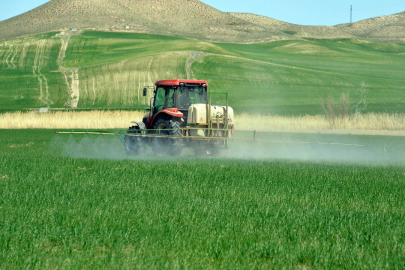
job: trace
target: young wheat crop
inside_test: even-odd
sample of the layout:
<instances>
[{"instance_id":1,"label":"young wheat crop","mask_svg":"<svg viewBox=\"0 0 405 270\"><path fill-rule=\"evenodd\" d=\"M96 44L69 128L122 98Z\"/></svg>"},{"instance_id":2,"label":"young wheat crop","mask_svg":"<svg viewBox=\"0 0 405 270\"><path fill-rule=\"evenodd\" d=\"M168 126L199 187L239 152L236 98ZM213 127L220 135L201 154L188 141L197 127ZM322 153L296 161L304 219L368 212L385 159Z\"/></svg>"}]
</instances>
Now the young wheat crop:
<instances>
[{"instance_id":1,"label":"young wheat crop","mask_svg":"<svg viewBox=\"0 0 405 270\"><path fill-rule=\"evenodd\" d=\"M125 158L124 148L118 138L85 135L55 134L46 130L1 130L0 135L0 269L187 269L404 269L405 255L404 229L405 217L405 166L338 164L278 160L199 159L193 156L158 158ZM103 160L98 157L66 156L66 147L73 151L92 152L104 155ZM400 140L388 140L388 144L402 154L405 144ZM368 149L386 155L377 139ZM329 146L330 151L341 146Z\"/></svg>"}]
</instances>

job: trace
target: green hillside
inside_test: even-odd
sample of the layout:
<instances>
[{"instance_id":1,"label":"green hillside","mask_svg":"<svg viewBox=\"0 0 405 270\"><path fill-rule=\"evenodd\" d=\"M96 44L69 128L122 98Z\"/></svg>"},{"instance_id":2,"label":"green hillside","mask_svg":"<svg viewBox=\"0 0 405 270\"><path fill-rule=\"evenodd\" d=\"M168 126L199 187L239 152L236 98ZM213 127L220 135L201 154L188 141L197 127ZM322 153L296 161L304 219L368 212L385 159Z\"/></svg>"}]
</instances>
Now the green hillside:
<instances>
[{"instance_id":1,"label":"green hillside","mask_svg":"<svg viewBox=\"0 0 405 270\"><path fill-rule=\"evenodd\" d=\"M230 104L238 112L251 112L289 114L316 114L322 112L318 100L332 94L336 99L343 94L348 94L353 103L358 97L358 90L363 82L368 85L367 99L369 112L405 112L405 45L382 43L359 40L326 40L284 41L254 44L233 44L211 43L174 37L140 34L93 32L89 31L70 37L65 54L61 53L63 40L59 38L52 38L53 34L24 38L0 43L0 110L16 110L46 106L56 108L71 107L69 100L78 99L78 108L110 108L137 109L145 107L149 99L141 96L142 88L146 85L153 85L155 80L175 78L192 78L208 80L211 90L230 92ZM71 90L78 87L78 93Z\"/></svg>"},{"instance_id":2,"label":"green hillside","mask_svg":"<svg viewBox=\"0 0 405 270\"><path fill-rule=\"evenodd\" d=\"M48 105L52 107L62 107L68 98L68 90L61 74L52 72L58 69L57 64L57 60L60 50L61 44L60 40L51 38L52 34L14 40L9 42L0 43L0 110L15 110L23 108L34 108Z\"/></svg>"}]
</instances>

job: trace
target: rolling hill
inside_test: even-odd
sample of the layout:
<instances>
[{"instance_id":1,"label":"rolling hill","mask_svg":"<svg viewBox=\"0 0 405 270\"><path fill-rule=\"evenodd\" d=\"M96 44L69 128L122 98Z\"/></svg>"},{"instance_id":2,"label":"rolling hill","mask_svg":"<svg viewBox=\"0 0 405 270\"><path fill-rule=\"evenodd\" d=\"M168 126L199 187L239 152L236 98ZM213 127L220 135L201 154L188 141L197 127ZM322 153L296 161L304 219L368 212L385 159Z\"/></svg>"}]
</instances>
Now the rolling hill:
<instances>
[{"instance_id":1,"label":"rolling hill","mask_svg":"<svg viewBox=\"0 0 405 270\"><path fill-rule=\"evenodd\" d=\"M405 11L400 13L388 16L382 16L360 21L351 25L350 24L346 24L335 26L340 30L351 35L364 39L388 42L405 43Z\"/></svg>"},{"instance_id":2,"label":"rolling hill","mask_svg":"<svg viewBox=\"0 0 405 270\"><path fill-rule=\"evenodd\" d=\"M350 25L340 25L333 27L295 25L252 14L222 12L195 0L85 0L77 1L53 0L33 10L0 23L0 111L45 107L91 109L105 108L116 109L143 109L150 99L141 96L141 91L144 86L153 84L155 80L175 78L204 79L209 81L211 89L230 92L232 106L239 112L251 112L285 114L313 114L322 113L318 100L331 95L337 99L343 94L349 95L352 102L358 101L359 89L366 84L368 110L374 112L405 112L405 45L401 44L403 40L405 13L370 19Z\"/></svg>"},{"instance_id":3,"label":"rolling hill","mask_svg":"<svg viewBox=\"0 0 405 270\"><path fill-rule=\"evenodd\" d=\"M358 39L323 39L291 40L252 44L215 43L160 35L85 31L81 33L51 33L17 39L0 43L0 106L3 111L42 107L94 109L104 108L117 109L143 109L150 99L141 96L143 86L152 85L156 80L174 78L207 79L211 90L230 92L230 104L239 112L251 112L285 114L321 114L319 99L332 95L337 99L343 94L349 95L352 101L358 100L358 91L364 81L367 86L367 102L369 112L405 112L405 45L376 42Z\"/></svg>"},{"instance_id":4,"label":"rolling hill","mask_svg":"<svg viewBox=\"0 0 405 270\"><path fill-rule=\"evenodd\" d=\"M19 16L0 22L1 39L9 39L21 36L50 32L73 28L107 31L121 31L162 34L213 41L236 42L244 42L254 40L262 40L263 35L267 39L272 40L273 33L261 26L255 25L213 8L197 0L87 0L77 1L53 0L37 8ZM286 34L277 31L277 35L287 38ZM125 30L126 26L130 29Z\"/></svg>"},{"instance_id":5,"label":"rolling hill","mask_svg":"<svg viewBox=\"0 0 405 270\"><path fill-rule=\"evenodd\" d=\"M261 42L283 40L299 40L305 38L340 38L357 37L382 41L399 42L405 42L405 13L375 18L359 22L352 25L339 25L335 27L319 26L301 26L275 20L267 17L251 14L222 12L197 0L68 0L53 0L41 6L11 19L0 22L0 40L7 40L19 37L45 33L53 31L65 31L72 28L83 30L112 31L158 34L215 42L244 43Z\"/></svg>"}]
</instances>

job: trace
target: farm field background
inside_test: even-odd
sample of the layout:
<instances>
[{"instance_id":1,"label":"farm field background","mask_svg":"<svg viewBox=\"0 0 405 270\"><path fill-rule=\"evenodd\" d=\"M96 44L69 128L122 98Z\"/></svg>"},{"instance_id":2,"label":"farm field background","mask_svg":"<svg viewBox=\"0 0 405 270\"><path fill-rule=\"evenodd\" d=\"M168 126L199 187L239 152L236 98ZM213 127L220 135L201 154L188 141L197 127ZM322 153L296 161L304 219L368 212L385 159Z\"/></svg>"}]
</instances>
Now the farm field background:
<instances>
[{"instance_id":1,"label":"farm field background","mask_svg":"<svg viewBox=\"0 0 405 270\"><path fill-rule=\"evenodd\" d=\"M403 155L405 145L403 137L393 137L305 134L258 134L274 141L265 147L248 144L231 149L244 155L214 159L190 159L190 152L179 158L155 158L151 156L128 160L118 137L55 135L53 130L0 130L0 265L0 269L21 268L189 268L336 268L399 269L405 267L405 170ZM324 155L319 158L295 154L310 152ZM356 154L374 158L356 162ZM331 158L339 150L338 160ZM255 155L259 147L263 155Z\"/></svg>"},{"instance_id":2,"label":"farm field background","mask_svg":"<svg viewBox=\"0 0 405 270\"><path fill-rule=\"evenodd\" d=\"M405 45L368 41L357 39L308 39L300 41L281 41L268 43L244 44L212 43L175 37L143 34L113 33L86 31L78 35L74 35L69 38L53 38L58 32L0 42L0 111L12 111L38 107L65 108L76 104L78 109L144 109L152 93L146 98L142 97L142 88L146 85L153 85L156 80L174 78L205 79L209 81L210 89L214 91L225 91L230 93L230 103L237 112L289 115L321 114L322 110L318 100L332 94L336 100L343 94L348 95L353 103L359 100L359 90L363 81L367 87L367 112L405 113L404 97L405 89Z\"/></svg>"}]
</instances>

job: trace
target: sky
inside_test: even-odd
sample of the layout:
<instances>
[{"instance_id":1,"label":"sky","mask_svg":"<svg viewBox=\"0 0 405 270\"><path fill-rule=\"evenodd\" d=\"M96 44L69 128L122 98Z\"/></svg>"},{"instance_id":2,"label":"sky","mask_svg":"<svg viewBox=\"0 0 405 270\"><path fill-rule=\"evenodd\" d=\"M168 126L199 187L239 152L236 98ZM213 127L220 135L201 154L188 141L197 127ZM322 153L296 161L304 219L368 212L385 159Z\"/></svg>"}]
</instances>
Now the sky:
<instances>
[{"instance_id":1,"label":"sky","mask_svg":"<svg viewBox=\"0 0 405 270\"><path fill-rule=\"evenodd\" d=\"M331 26L343 23L350 23L350 9L353 5L353 22L373 17L393 14L405 11L405 0L340 0L336 1L330 0L312 0L308 1L296 0L201 0L207 4L224 12L243 12L252 13L265 16L286 22L303 25L324 25ZM11 1L5 0L0 0L0 21L13 17L30 10L47 2L47 0L15 0Z\"/></svg>"}]
</instances>

